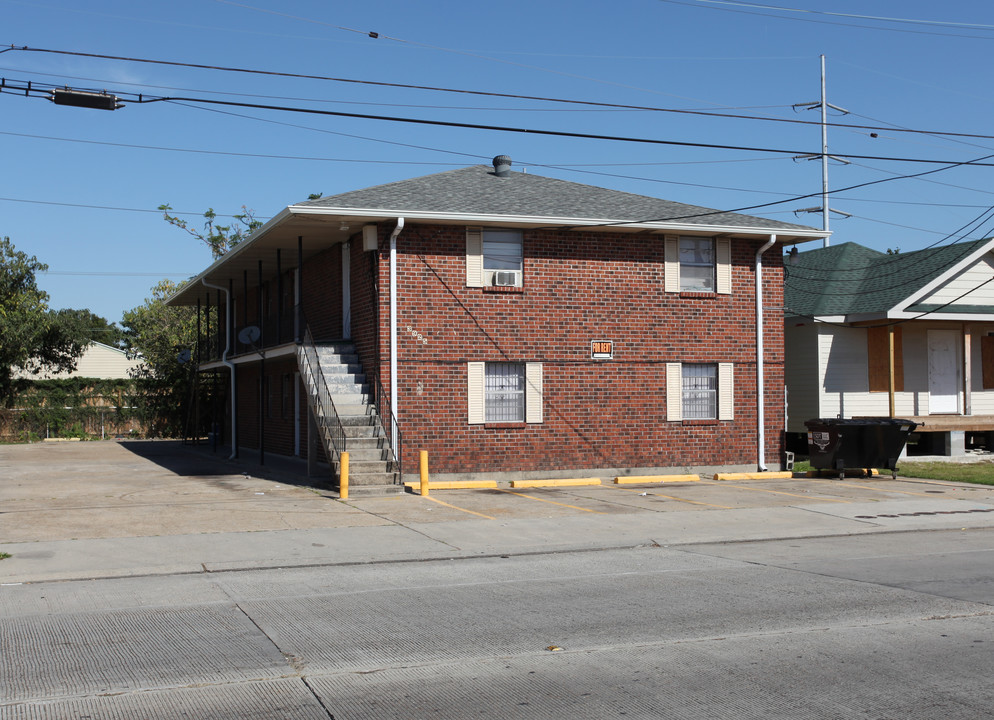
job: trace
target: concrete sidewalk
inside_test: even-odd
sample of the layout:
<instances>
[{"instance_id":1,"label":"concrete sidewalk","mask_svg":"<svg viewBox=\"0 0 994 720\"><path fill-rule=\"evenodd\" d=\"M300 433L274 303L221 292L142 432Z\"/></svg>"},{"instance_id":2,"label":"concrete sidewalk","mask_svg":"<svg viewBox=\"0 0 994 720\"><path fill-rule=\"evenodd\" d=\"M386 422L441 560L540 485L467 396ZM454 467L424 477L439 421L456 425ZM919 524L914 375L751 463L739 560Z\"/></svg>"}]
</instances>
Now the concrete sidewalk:
<instances>
[{"instance_id":1,"label":"concrete sidewalk","mask_svg":"<svg viewBox=\"0 0 994 720\"><path fill-rule=\"evenodd\" d=\"M0 562L0 584L159 574L217 572L255 568L433 560L491 555L578 551L608 548L827 536L929 529L994 528L994 487L886 479L845 482L793 480L750 483L690 483L678 486L558 488L548 491L468 490L339 501L331 493L291 484L272 467L266 479L205 453L170 442L118 443L107 442L0 447L0 551L12 556Z\"/></svg>"}]
</instances>

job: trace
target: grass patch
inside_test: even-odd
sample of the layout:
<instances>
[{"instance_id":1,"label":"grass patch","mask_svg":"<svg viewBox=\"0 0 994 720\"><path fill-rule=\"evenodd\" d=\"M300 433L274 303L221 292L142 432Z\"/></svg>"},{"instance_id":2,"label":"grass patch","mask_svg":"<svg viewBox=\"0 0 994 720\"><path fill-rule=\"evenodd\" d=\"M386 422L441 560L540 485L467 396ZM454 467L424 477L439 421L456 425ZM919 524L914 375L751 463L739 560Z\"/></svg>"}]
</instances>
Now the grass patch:
<instances>
[{"instance_id":1,"label":"grass patch","mask_svg":"<svg viewBox=\"0 0 994 720\"><path fill-rule=\"evenodd\" d=\"M917 462L910 461L898 463L898 475L903 477L929 479L972 483L988 485L994 485L994 461L984 461L972 463L938 462Z\"/></svg>"},{"instance_id":2,"label":"grass patch","mask_svg":"<svg viewBox=\"0 0 994 720\"><path fill-rule=\"evenodd\" d=\"M970 463L940 462L915 462L911 460L898 462L897 473L899 477L973 483L977 484L994 485L994 461L985 461ZM813 469L808 461L799 461L794 464L794 472L806 472ZM891 471L887 469L878 469L881 475L890 476Z\"/></svg>"},{"instance_id":3,"label":"grass patch","mask_svg":"<svg viewBox=\"0 0 994 720\"><path fill-rule=\"evenodd\" d=\"M12 556L8 553L4 552L0 552L0 560L6 559L11 557Z\"/></svg>"}]
</instances>

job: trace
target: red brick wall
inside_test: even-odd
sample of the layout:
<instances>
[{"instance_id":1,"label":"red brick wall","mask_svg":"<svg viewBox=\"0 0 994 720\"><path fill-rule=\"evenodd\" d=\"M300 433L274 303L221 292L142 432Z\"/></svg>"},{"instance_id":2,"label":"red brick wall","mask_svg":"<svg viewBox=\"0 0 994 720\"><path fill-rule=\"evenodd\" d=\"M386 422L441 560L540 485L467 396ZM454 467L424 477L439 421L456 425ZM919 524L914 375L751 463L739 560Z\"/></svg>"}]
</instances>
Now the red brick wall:
<instances>
[{"instance_id":1,"label":"red brick wall","mask_svg":"<svg viewBox=\"0 0 994 720\"><path fill-rule=\"evenodd\" d=\"M398 239L399 413L405 448L405 472L416 472L417 450L428 450L433 473L598 468L751 465L757 464L754 257L762 241L732 241L733 295L682 296L663 292L664 254L662 236L556 231L526 231L524 237L524 289L517 293L466 287L464 227L407 226ZM467 361L543 362L544 423L500 428L467 424ZM665 362L717 362L735 363L735 420L709 423L666 422ZM766 457L772 463L779 462L783 411L782 264L776 249L765 255ZM379 257L380 339L384 385L388 379L388 256ZM614 360L591 361L590 341L604 339L614 341Z\"/></svg>"},{"instance_id":2,"label":"red brick wall","mask_svg":"<svg viewBox=\"0 0 994 720\"><path fill-rule=\"evenodd\" d=\"M382 260L380 251L363 251L361 237L355 237L351 244L350 273L351 301L351 323L352 335L360 361L372 388L372 378L378 375L381 366L379 359L381 324L380 307L388 308L389 296L388 291L381 295L378 291L378 273L388 274L388 254L384 254ZM385 247L389 234L389 230L379 227L380 248ZM385 353L388 349L388 344L383 346ZM388 338L388 328L384 337ZM383 363L389 362L385 357Z\"/></svg>"},{"instance_id":3,"label":"red brick wall","mask_svg":"<svg viewBox=\"0 0 994 720\"><path fill-rule=\"evenodd\" d=\"M265 451L285 455L294 455L294 397L293 392L294 374L297 370L295 357L291 356L266 361L262 373L264 380L261 391L262 409L263 413L262 420L265 432ZM238 429L238 443L241 448L259 449L260 397L260 362L250 362L237 365ZM301 391L301 436L301 454L306 457L306 396ZM283 375L289 375L289 384L285 409L283 401Z\"/></svg>"},{"instance_id":4,"label":"red brick wall","mask_svg":"<svg viewBox=\"0 0 994 720\"><path fill-rule=\"evenodd\" d=\"M342 339L342 284L341 245L335 245L330 248L306 260L302 268L302 303L307 322L316 341Z\"/></svg>"}]
</instances>

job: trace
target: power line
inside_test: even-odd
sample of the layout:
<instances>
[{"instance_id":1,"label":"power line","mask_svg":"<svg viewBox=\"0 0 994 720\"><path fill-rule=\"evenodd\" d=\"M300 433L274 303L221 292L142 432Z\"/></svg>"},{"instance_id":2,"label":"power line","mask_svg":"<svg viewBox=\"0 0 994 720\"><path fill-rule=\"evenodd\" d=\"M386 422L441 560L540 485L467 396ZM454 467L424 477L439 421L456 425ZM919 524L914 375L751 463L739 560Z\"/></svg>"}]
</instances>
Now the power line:
<instances>
[{"instance_id":1,"label":"power line","mask_svg":"<svg viewBox=\"0 0 994 720\"><path fill-rule=\"evenodd\" d=\"M706 6L702 6L699 2L688 2L677 0L658 0L665 3L725 12L755 15L806 23L823 24L909 34L991 40L991 36L959 33L949 33L921 30L916 30L901 28L885 27L847 22L834 21L823 19L793 17L767 12L753 10Z\"/></svg>"},{"instance_id":2,"label":"power line","mask_svg":"<svg viewBox=\"0 0 994 720\"><path fill-rule=\"evenodd\" d=\"M133 208L115 206L49 201L19 198L4 197L0 197L0 201L56 206L79 208L88 209L122 211L144 213L151 213L161 215L163 211L157 209ZM203 217L203 212L196 212L174 211L169 211L176 215L186 215L199 217ZM234 215L221 214L219 212L218 217L229 217L234 218ZM267 220L270 218L257 218L261 220Z\"/></svg>"},{"instance_id":3,"label":"power line","mask_svg":"<svg viewBox=\"0 0 994 720\"><path fill-rule=\"evenodd\" d=\"M673 146L799 155L805 154L805 150L768 148L645 138L506 126L404 117L345 112L286 106L268 105L221 100L183 97L164 97L140 100L141 105L153 102L197 103L338 117L465 129L483 130L547 136ZM906 162L949 165L952 161L933 159L907 158L834 153L835 157L851 159ZM956 165L990 166L994 164L977 161L955 162Z\"/></svg>"},{"instance_id":4,"label":"power line","mask_svg":"<svg viewBox=\"0 0 994 720\"><path fill-rule=\"evenodd\" d=\"M821 125L818 121L802 120L798 118L782 118L707 111L612 103L551 97L440 87L307 74L161 60L20 46L11 46L0 52L17 51L45 53L142 63L251 74L395 88L536 101L604 108L646 111L794 124L806 126ZM955 132L839 123L826 123L832 127L861 130L898 132L984 139L994 140L994 135ZM167 98L176 100L199 101L191 98Z\"/></svg>"},{"instance_id":5,"label":"power line","mask_svg":"<svg viewBox=\"0 0 994 720\"><path fill-rule=\"evenodd\" d=\"M755 8L798 13L852 18L857 19L909 24L951 27L970 29L994 30L994 25L975 23L966 23L945 21L925 20L895 17L866 15L833 11L803 9L730 0L696 0L705 3L727 5L750 8Z\"/></svg>"}]
</instances>

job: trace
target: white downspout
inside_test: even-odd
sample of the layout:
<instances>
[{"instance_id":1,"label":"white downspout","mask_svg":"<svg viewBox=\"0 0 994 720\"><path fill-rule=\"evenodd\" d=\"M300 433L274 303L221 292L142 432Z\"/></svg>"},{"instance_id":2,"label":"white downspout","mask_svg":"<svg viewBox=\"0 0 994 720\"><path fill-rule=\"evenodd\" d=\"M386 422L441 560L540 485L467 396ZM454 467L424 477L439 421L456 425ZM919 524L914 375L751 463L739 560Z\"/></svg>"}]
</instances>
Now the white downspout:
<instances>
[{"instance_id":1,"label":"white downspout","mask_svg":"<svg viewBox=\"0 0 994 720\"><path fill-rule=\"evenodd\" d=\"M224 292L226 297L226 326L225 331L226 344L222 356L222 363L229 368L230 380L231 426L231 454L228 459L232 460L237 458L237 446L236 399L236 373L234 363L227 359L231 343L231 310L232 304L230 294L227 288L207 282L206 278L201 278L204 286Z\"/></svg>"},{"instance_id":2,"label":"white downspout","mask_svg":"<svg viewBox=\"0 0 994 720\"><path fill-rule=\"evenodd\" d=\"M764 344L763 339L764 325L762 281L762 257L765 252L775 245L777 238L776 234L771 234L769 240L757 251L755 260L756 332L757 400L758 448L758 470L765 473L768 469L765 463L765 408L764 397L765 389Z\"/></svg>"},{"instance_id":3,"label":"white downspout","mask_svg":"<svg viewBox=\"0 0 994 720\"><path fill-rule=\"evenodd\" d=\"M397 306L396 297L397 293L396 274L396 239L404 227L405 221L403 217L398 217L396 226L390 237L389 282L390 305L389 309L390 341L390 410L393 414L393 419L390 423L391 427L391 442L394 453L397 453L398 437L398 431L396 420L399 416L397 404Z\"/></svg>"}]
</instances>

